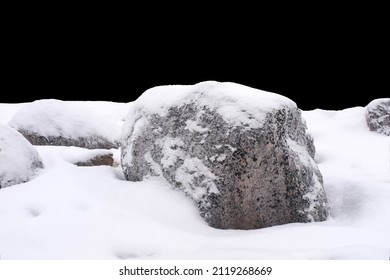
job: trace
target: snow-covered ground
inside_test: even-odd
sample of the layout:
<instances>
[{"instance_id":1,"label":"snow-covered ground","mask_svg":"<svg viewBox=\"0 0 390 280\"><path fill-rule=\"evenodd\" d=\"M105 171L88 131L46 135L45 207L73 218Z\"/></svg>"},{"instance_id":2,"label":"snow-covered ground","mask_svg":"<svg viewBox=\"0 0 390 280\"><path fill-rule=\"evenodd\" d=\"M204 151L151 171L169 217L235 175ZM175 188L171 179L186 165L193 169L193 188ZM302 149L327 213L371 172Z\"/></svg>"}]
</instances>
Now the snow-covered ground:
<instances>
[{"instance_id":1,"label":"snow-covered ground","mask_svg":"<svg viewBox=\"0 0 390 280\"><path fill-rule=\"evenodd\" d=\"M325 187L332 210L332 218L325 222L302 224L290 224L255 230L220 230L209 227L199 216L191 201L172 189L165 183L156 179L136 183L125 181L120 166L77 167L70 162L90 153L86 149L70 147L36 146L45 166L32 181L9 187L0 190L0 259L389 259L390 242L390 138L370 131L365 123L363 106L339 111L315 110L302 112L309 129L314 138L317 151L316 160L324 178ZM23 104L0 104L0 123L7 123ZM103 102L90 104L99 110L115 109L115 104L106 107ZM115 162L119 163L119 151L114 149ZM118 110L112 112L123 112L122 105L118 103Z\"/></svg>"}]
</instances>

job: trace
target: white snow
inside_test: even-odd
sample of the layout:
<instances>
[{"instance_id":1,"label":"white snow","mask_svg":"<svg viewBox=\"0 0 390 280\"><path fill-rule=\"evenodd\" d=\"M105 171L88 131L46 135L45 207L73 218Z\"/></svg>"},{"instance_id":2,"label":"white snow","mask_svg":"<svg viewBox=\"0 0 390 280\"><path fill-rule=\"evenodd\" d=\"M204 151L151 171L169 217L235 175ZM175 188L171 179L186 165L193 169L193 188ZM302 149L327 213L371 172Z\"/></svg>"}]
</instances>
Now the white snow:
<instances>
[{"instance_id":1,"label":"white snow","mask_svg":"<svg viewBox=\"0 0 390 280\"><path fill-rule=\"evenodd\" d=\"M382 103L389 102L390 98L377 98L379 99L372 100L366 107L367 109L371 109L375 108Z\"/></svg>"},{"instance_id":2,"label":"white snow","mask_svg":"<svg viewBox=\"0 0 390 280\"><path fill-rule=\"evenodd\" d=\"M226 158L226 154L222 154L220 155L215 159L220 162L225 160Z\"/></svg>"},{"instance_id":3,"label":"white snow","mask_svg":"<svg viewBox=\"0 0 390 280\"><path fill-rule=\"evenodd\" d=\"M91 167L77 167L68 161L78 153L83 154L83 148L42 146L36 147L46 166L34 180L0 190L0 254L2 259L305 259L389 259L390 238L390 137L369 131L364 118L366 109L357 107L339 111L314 110L302 112L309 129L314 138L317 152L315 159L323 175L325 187L331 207L332 218L325 222L302 224L290 224L255 230L220 230L209 227L202 219L190 199L171 189L165 182L155 179L148 179L142 182L129 182L124 180L120 167L97 166ZM160 105L154 108L153 98L160 94L168 100L174 98L165 87L150 90L146 102L155 110L160 110ZM106 114L113 114L122 110L123 104L113 104ZM186 166L198 172L207 172L189 159ZM231 99L232 110L237 113L233 105L238 98L232 93ZM200 89L204 87L213 88L213 84L201 84ZM12 118L1 111L2 117L8 119ZM278 103L285 99L279 97L274 100ZM248 89L242 96L253 92ZM0 110L9 105L1 104ZM103 105L96 104L97 111Z\"/></svg>"},{"instance_id":4,"label":"white snow","mask_svg":"<svg viewBox=\"0 0 390 280\"><path fill-rule=\"evenodd\" d=\"M162 164L164 168L168 168L176 164L176 163L179 159L183 159L185 155L181 148L183 147L184 143L180 138L173 138L168 136L156 141L156 143L161 149L163 156L161 160L161 164Z\"/></svg>"},{"instance_id":5,"label":"white snow","mask_svg":"<svg viewBox=\"0 0 390 280\"><path fill-rule=\"evenodd\" d=\"M0 124L8 124L9 122L17 111L21 109L24 106L31 103L19 103L13 104L9 103L0 103Z\"/></svg>"},{"instance_id":6,"label":"white snow","mask_svg":"<svg viewBox=\"0 0 390 280\"><path fill-rule=\"evenodd\" d=\"M183 163L177 170L175 176L175 181L182 183L184 187L184 191L189 195L196 201L202 200L207 193L213 193L218 194L219 192L214 182L218 177L213 174L204 164L199 158L195 157L186 157Z\"/></svg>"},{"instance_id":7,"label":"white snow","mask_svg":"<svg viewBox=\"0 0 390 280\"><path fill-rule=\"evenodd\" d=\"M208 129L198 125L196 121L188 120L186 122L186 129L192 132L195 132L204 133L210 130Z\"/></svg>"},{"instance_id":8,"label":"white snow","mask_svg":"<svg viewBox=\"0 0 390 280\"><path fill-rule=\"evenodd\" d=\"M95 136L100 136L112 142L117 142L119 139L124 119L129 108L130 103L121 103L90 101L92 102L82 101L64 101L52 99L37 100L20 108L14 115L9 124L16 129L21 129L33 131L45 137L52 136L60 136L73 138Z\"/></svg>"}]
</instances>

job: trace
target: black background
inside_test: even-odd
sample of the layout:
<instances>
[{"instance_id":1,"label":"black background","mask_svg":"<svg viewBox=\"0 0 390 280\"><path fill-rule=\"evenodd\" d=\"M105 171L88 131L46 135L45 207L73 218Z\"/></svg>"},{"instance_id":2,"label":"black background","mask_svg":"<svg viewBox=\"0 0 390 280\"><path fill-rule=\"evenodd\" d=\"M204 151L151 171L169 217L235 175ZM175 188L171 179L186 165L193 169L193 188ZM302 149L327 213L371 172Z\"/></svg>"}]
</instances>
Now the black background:
<instances>
[{"instance_id":1,"label":"black background","mask_svg":"<svg viewBox=\"0 0 390 280\"><path fill-rule=\"evenodd\" d=\"M284 23L260 23L256 18L239 26L232 18L201 27L182 25L190 19L185 16L168 23L164 21L150 22L146 20L128 21L129 15L82 14L67 16L54 14L43 17L35 17L20 22L15 21L9 23L4 45L7 50L3 54L3 84L0 103L24 102L47 98L66 100L99 100L121 102L133 101L148 88L161 85L178 84L193 84L204 80L229 81L281 94L294 100L301 109L308 110L319 108L336 110L357 106L366 106L372 99L389 96L388 73L388 45L383 22L380 17L369 21L359 16L353 19L345 19L343 13L337 22L327 16L318 19L316 14L297 22L291 20Z\"/></svg>"}]
</instances>

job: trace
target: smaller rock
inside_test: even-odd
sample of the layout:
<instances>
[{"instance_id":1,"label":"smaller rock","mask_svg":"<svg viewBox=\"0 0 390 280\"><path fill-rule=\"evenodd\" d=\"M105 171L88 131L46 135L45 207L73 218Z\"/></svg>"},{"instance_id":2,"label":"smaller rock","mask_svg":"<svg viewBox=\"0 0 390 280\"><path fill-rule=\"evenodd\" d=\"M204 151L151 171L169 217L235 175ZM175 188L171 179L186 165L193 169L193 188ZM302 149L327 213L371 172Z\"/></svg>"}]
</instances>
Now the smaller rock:
<instances>
[{"instance_id":1,"label":"smaller rock","mask_svg":"<svg viewBox=\"0 0 390 280\"><path fill-rule=\"evenodd\" d=\"M109 149L118 147L122 123L116 119L111 119L110 115L105 114L104 109L106 108L105 104L101 104L94 108L90 105L94 104L72 101L64 101L52 99L38 100L28 104L21 108L13 117L9 123L9 125L19 131L28 141L34 145L71 146L93 149Z\"/></svg>"},{"instance_id":2,"label":"smaller rock","mask_svg":"<svg viewBox=\"0 0 390 280\"><path fill-rule=\"evenodd\" d=\"M0 124L0 188L8 187L17 184L23 183L29 181L36 173L37 169L43 168L42 160L34 146L25 139L19 132L8 126Z\"/></svg>"},{"instance_id":3,"label":"smaller rock","mask_svg":"<svg viewBox=\"0 0 390 280\"><path fill-rule=\"evenodd\" d=\"M379 133L390 136L390 98L383 98L379 99L376 99L370 102L366 107L366 119L368 126L370 130Z\"/></svg>"},{"instance_id":4,"label":"smaller rock","mask_svg":"<svg viewBox=\"0 0 390 280\"><path fill-rule=\"evenodd\" d=\"M113 166L114 161L112 152L108 154L102 155L98 155L90 159L88 159L85 161L80 161L75 163L75 165L80 166L97 166L104 165Z\"/></svg>"},{"instance_id":5,"label":"smaller rock","mask_svg":"<svg viewBox=\"0 0 390 280\"><path fill-rule=\"evenodd\" d=\"M77 147L67 147L62 150L61 155L64 160L72 164L79 166L96 166L105 165L114 167L118 165L118 161L116 158L116 153L119 152L115 149L89 149Z\"/></svg>"}]
</instances>

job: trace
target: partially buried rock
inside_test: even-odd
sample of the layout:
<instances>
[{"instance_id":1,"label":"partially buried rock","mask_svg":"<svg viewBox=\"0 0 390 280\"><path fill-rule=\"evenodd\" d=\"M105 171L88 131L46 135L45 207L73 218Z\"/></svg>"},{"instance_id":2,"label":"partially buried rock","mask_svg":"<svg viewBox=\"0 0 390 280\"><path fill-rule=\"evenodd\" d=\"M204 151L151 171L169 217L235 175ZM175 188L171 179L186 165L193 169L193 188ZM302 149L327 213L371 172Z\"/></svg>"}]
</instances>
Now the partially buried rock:
<instances>
[{"instance_id":1,"label":"partially buried rock","mask_svg":"<svg viewBox=\"0 0 390 280\"><path fill-rule=\"evenodd\" d=\"M152 176L162 176L177 190L182 191L196 203L202 217L213 227L224 229L254 229L289 223L320 221L326 220L330 212L322 182L322 177L313 159L315 151L312 139L308 133L300 111L294 102L282 96L232 83L204 82L191 86L163 86L150 89L136 100L131 108L122 133L122 166L126 180L139 181Z\"/></svg>"},{"instance_id":2,"label":"partially buried rock","mask_svg":"<svg viewBox=\"0 0 390 280\"><path fill-rule=\"evenodd\" d=\"M113 166L114 161L112 153L106 153L108 154L104 154L93 156L95 157L90 158L80 161L76 162L75 165L80 166L100 166L102 165Z\"/></svg>"},{"instance_id":3,"label":"partially buried rock","mask_svg":"<svg viewBox=\"0 0 390 280\"><path fill-rule=\"evenodd\" d=\"M390 98L382 98L380 99L376 99L369 103L366 107L366 118L368 126L371 131L374 131L385 135L390 136Z\"/></svg>"},{"instance_id":4,"label":"partially buried rock","mask_svg":"<svg viewBox=\"0 0 390 280\"><path fill-rule=\"evenodd\" d=\"M118 166L117 160L114 160L114 153L117 150L111 149L113 150L99 149L88 149L76 147L68 147L70 148L63 149L61 153L62 158L66 161L75 165L80 166L99 166L103 165L112 166Z\"/></svg>"},{"instance_id":5,"label":"partially buried rock","mask_svg":"<svg viewBox=\"0 0 390 280\"><path fill-rule=\"evenodd\" d=\"M17 130L28 140L34 145L71 146L81 147L91 149L107 149L116 148L120 145L115 140L119 140L120 130L116 129L115 125L96 110L93 110L82 102L54 100L55 99L48 99L46 100L39 100L26 105L19 110L10 121L9 125Z\"/></svg>"},{"instance_id":6,"label":"partially buried rock","mask_svg":"<svg viewBox=\"0 0 390 280\"><path fill-rule=\"evenodd\" d=\"M12 128L4 125L0 124L0 188L8 187L17 184L23 183L29 181L36 173L39 168L43 168L43 163L37 151L22 135Z\"/></svg>"}]
</instances>

